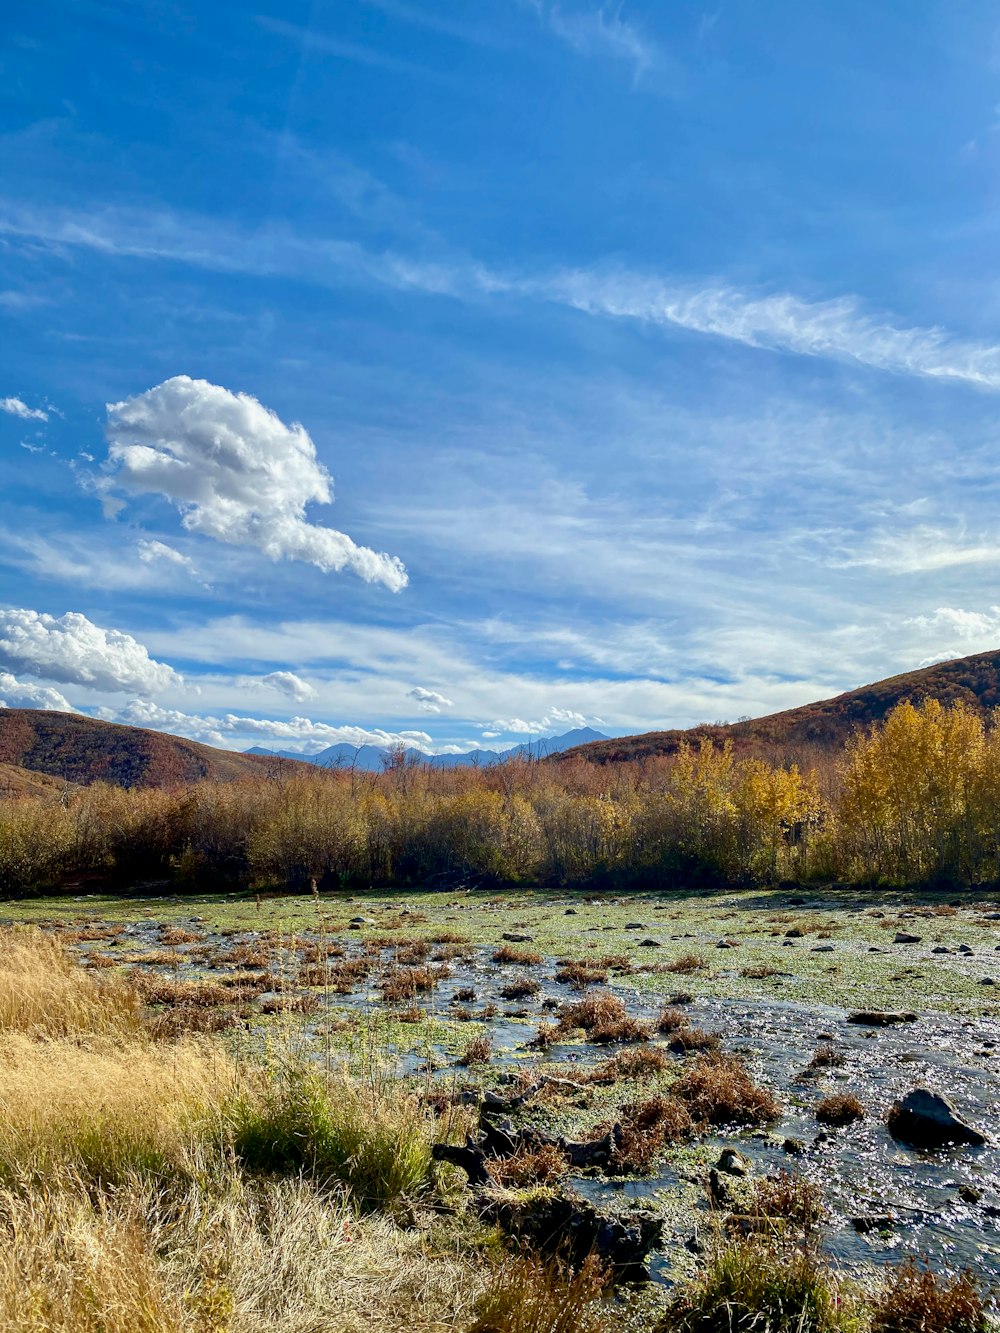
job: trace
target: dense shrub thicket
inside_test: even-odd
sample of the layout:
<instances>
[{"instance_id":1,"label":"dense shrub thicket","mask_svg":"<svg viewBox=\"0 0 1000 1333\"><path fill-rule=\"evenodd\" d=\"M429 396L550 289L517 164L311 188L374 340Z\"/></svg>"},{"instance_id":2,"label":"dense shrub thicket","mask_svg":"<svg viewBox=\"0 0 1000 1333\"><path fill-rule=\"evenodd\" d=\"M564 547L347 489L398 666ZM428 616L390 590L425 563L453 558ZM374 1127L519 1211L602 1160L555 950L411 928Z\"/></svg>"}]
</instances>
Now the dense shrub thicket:
<instances>
[{"instance_id":1,"label":"dense shrub thicket","mask_svg":"<svg viewBox=\"0 0 1000 1333\"><path fill-rule=\"evenodd\" d=\"M494 882L628 886L703 883L757 884L782 880L837 879L863 883L989 884L1000 878L1000 724L966 708L929 702L896 707L883 724L857 736L822 773L736 756L728 745L687 748L670 760L618 765L519 763L480 770L398 765L378 775L319 770L306 776L277 773L262 781L200 784L171 790L125 790L100 784L53 798L28 798L0 803L0 894L44 892L82 875L109 875L126 881L168 875L181 887L320 889L349 884Z\"/></svg>"}]
</instances>

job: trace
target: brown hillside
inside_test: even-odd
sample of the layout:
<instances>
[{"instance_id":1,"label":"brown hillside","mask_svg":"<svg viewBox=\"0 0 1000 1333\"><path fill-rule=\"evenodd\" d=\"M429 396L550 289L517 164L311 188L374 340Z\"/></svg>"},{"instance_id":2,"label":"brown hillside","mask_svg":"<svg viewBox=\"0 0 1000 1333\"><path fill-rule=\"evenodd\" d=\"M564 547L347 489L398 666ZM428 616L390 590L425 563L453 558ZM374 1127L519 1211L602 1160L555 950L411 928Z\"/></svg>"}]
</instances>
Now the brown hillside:
<instances>
[{"instance_id":1,"label":"brown hillside","mask_svg":"<svg viewBox=\"0 0 1000 1333\"><path fill-rule=\"evenodd\" d=\"M950 661L896 676L826 700L744 722L713 725L707 724L684 730L671 730L594 742L560 754L555 762L582 758L596 763L636 760L675 753L684 742L697 744L704 737L719 743L729 739L738 753L772 758L781 757L805 760L841 748L855 730L881 720L897 703L934 698L946 703L961 701L986 711L1000 706L1000 650Z\"/></svg>"},{"instance_id":2,"label":"brown hillside","mask_svg":"<svg viewBox=\"0 0 1000 1333\"><path fill-rule=\"evenodd\" d=\"M248 777L266 777L279 765L288 768L300 767L295 762L226 751L164 733L95 720L78 714L26 709L0 709L0 775L8 767L47 775L62 782L85 784L101 781L124 787L164 787L202 780L229 780Z\"/></svg>"},{"instance_id":3,"label":"brown hillside","mask_svg":"<svg viewBox=\"0 0 1000 1333\"><path fill-rule=\"evenodd\" d=\"M74 785L43 773L33 772L14 765L0 763L0 801L13 797L55 795Z\"/></svg>"}]
</instances>

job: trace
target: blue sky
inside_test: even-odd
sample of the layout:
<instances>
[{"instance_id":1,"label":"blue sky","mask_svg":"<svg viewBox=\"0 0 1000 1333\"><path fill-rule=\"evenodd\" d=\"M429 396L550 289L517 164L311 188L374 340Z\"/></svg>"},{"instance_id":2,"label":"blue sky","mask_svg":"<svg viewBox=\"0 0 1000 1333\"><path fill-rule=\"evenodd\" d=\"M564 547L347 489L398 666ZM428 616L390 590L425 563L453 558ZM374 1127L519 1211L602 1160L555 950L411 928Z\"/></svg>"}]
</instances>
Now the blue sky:
<instances>
[{"instance_id":1,"label":"blue sky","mask_svg":"<svg viewBox=\"0 0 1000 1333\"><path fill-rule=\"evenodd\" d=\"M775 711L939 659L994 648L1000 635L998 491L1000 15L985 1L592 3L588 0L352 0L259 4L81 0L40 5L13 1L0 18L0 699L11 705L72 707L236 747L402 738L432 750L506 744L584 723L618 734Z\"/></svg>"}]
</instances>

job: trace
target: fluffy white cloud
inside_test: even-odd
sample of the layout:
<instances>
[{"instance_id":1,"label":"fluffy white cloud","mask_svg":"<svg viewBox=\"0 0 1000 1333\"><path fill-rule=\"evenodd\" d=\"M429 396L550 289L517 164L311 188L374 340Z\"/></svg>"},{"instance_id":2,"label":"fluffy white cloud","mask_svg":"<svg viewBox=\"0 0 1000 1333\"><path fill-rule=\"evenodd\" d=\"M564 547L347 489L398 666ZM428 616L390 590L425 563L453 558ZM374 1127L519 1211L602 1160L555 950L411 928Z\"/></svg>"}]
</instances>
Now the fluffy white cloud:
<instances>
[{"instance_id":1,"label":"fluffy white cloud","mask_svg":"<svg viewBox=\"0 0 1000 1333\"><path fill-rule=\"evenodd\" d=\"M120 710L102 713L109 720L168 732L213 745L234 748L237 744L253 740L275 743L322 742L323 746L344 743L354 746L371 745L382 747L401 745L430 750L432 737L421 731L391 732L354 726L334 726L299 716L288 719L262 719L228 713L221 716L201 716L161 707L151 701L136 699Z\"/></svg>"},{"instance_id":2,"label":"fluffy white cloud","mask_svg":"<svg viewBox=\"0 0 1000 1333\"><path fill-rule=\"evenodd\" d=\"M267 674L260 678L260 684L271 687L286 695L297 702L304 702L315 697L316 692L314 687L293 672L285 670L279 670Z\"/></svg>"},{"instance_id":3,"label":"fluffy white cloud","mask_svg":"<svg viewBox=\"0 0 1000 1333\"><path fill-rule=\"evenodd\" d=\"M453 701L435 691L418 686L410 690L407 697L412 698L421 710L430 713L439 714L442 709L453 705Z\"/></svg>"},{"instance_id":4,"label":"fluffy white cloud","mask_svg":"<svg viewBox=\"0 0 1000 1333\"><path fill-rule=\"evenodd\" d=\"M39 408L32 409L18 397L10 396L0 399L0 411L27 420L35 420L46 421L50 418L48 412Z\"/></svg>"},{"instance_id":5,"label":"fluffy white cloud","mask_svg":"<svg viewBox=\"0 0 1000 1333\"><path fill-rule=\"evenodd\" d=\"M903 622L924 631L943 631L965 641L988 640L993 641L1000 638L1000 606L991 606L987 612L970 611L961 608L939 607L932 614L913 617Z\"/></svg>"},{"instance_id":6,"label":"fluffy white cloud","mask_svg":"<svg viewBox=\"0 0 1000 1333\"><path fill-rule=\"evenodd\" d=\"M0 610L0 664L33 677L64 683L87 685L101 691L128 691L155 692L181 683L181 678L172 668L151 658L146 648L131 636L118 630L105 630L78 613L68 612L60 618L26 609Z\"/></svg>"},{"instance_id":7,"label":"fluffy white cloud","mask_svg":"<svg viewBox=\"0 0 1000 1333\"><path fill-rule=\"evenodd\" d=\"M305 514L307 504L332 502L332 478L317 458L314 443L301 423L288 426L254 397L185 376L177 376L144 393L108 406L108 472L100 486L111 504L113 491L162 495L177 506L186 529L226 543L256 548L273 560L286 559L308 562L325 571L350 569L368 582L379 582L397 592L409 581L401 560L357 545L343 533L307 522Z\"/></svg>"},{"instance_id":8,"label":"fluffy white cloud","mask_svg":"<svg viewBox=\"0 0 1000 1333\"><path fill-rule=\"evenodd\" d=\"M486 724L482 733L484 737L495 737L502 734L533 734L552 731L558 729L570 730L588 725L588 717L573 710L553 706L547 710L544 716L536 720L527 720L516 717L505 719L498 719Z\"/></svg>"},{"instance_id":9,"label":"fluffy white cloud","mask_svg":"<svg viewBox=\"0 0 1000 1333\"><path fill-rule=\"evenodd\" d=\"M20 682L9 672L0 672L0 708L28 708L71 712L76 711L60 692L49 687L39 686Z\"/></svg>"}]
</instances>

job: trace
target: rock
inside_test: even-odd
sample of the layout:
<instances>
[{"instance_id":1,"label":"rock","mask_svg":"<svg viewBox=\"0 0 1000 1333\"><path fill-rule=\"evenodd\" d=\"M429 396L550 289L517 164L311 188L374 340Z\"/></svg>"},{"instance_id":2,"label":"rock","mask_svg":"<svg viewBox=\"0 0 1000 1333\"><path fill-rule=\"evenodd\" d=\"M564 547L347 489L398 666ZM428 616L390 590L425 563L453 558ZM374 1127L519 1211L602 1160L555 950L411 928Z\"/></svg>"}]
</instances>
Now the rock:
<instances>
[{"instance_id":1,"label":"rock","mask_svg":"<svg viewBox=\"0 0 1000 1333\"><path fill-rule=\"evenodd\" d=\"M960 944L956 951L964 956L972 955L974 951L968 944Z\"/></svg>"},{"instance_id":2,"label":"rock","mask_svg":"<svg viewBox=\"0 0 1000 1333\"><path fill-rule=\"evenodd\" d=\"M782 1142L782 1149L786 1154L795 1156L802 1155L805 1151L805 1146L801 1140L789 1137Z\"/></svg>"},{"instance_id":3,"label":"rock","mask_svg":"<svg viewBox=\"0 0 1000 1333\"><path fill-rule=\"evenodd\" d=\"M958 1188L958 1197L963 1201L970 1204L980 1202L982 1198L982 1192L972 1185L964 1184Z\"/></svg>"},{"instance_id":4,"label":"rock","mask_svg":"<svg viewBox=\"0 0 1000 1333\"><path fill-rule=\"evenodd\" d=\"M657 948L662 947L661 942L651 938L647 938L639 941L639 947L652 948Z\"/></svg>"},{"instance_id":5,"label":"rock","mask_svg":"<svg viewBox=\"0 0 1000 1333\"><path fill-rule=\"evenodd\" d=\"M812 947L810 951L815 952L822 952L826 953L834 951L835 947L833 944L822 944Z\"/></svg>"},{"instance_id":6,"label":"rock","mask_svg":"<svg viewBox=\"0 0 1000 1333\"><path fill-rule=\"evenodd\" d=\"M363 916L358 916L351 919L349 926L350 929L359 929L363 926L373 925L377 924L374 918Z\"/></svg>"},{"instance_id":7,"label":"rock","mask_svg":"<svg viewBox=\"0 0 1000 1333\"><path fill-rule=\"evenodd\" d=\"M783 947L796 947L794 940L786 940L782 941Z\"/></svg>"},{"instance_id":8,"label":"rock","mask_svg":"<svg viewBox=\"0 0 1000 1333\"><path fill-rule=\"evenodd\" d=\"M577 915L578 913L577 909L571 907L564 910L564 915Z\"/></svg>"},{"instance_id":9,"label":"rock","mask_svg":"<svg viewBox=\"0 0 1000 1333\"><path fill-rule=\"evenodd\" d=\"M987 977L980 980L979 984L983 986L994 986L997 984L995 979L991 977Z\"/></svg>"},{"instance_id":10,"label":"rock","mask_svg":"<svg viewBox=\"0 0 1000 1333\"><path fill-rule=\"evenodd\" d=\"M732 1202L732 1196L729 1187L722 1179L717 1169L713 1167L709 1172L708 1182L709 1192L712 1202L716 1207L725 1208Z\"/></svg>"},{"instance_id":11,"label":"rock","mask_svg":"<svg viewBox=\"0 0 1000 1333\"><path fill-rule=\"evenodd\" d=\"M785 938L801 938L805 935L801 929L792 927L785 932Z\"/></svg>"},{"instance_id":12,"label":"rock","mask_svg":"<svg viewBox=\"0 0 1000 1333\"><path fill-rule=\"evenodd\" d=\"M902 931L896 931L893 942L897 944L915 944L920 942L922 937L917 935Z\"/></svg>"},{"instance_id":13,"label":"rock","mask_svg":"<svg viewBox=\"0 0 1000 1333\"><path fill-rule=\"evenodd\" d=\"M861 1010L849 1014L846 1021L851 1024L862 1025L872 1027L884 1027L893 1025L918 1021L918 1016L915 1012L903 1011L871 1011Z\"/></svg>"},{"instance_id":14,"label":"rock","mask_svg":"<svg viewBox=\"0 0 1000 1333\"><path fill-rule=\"evenodd\" d=\"M932 948L931 953L934 954L951 954L952 950L948 947L943 945L939 945Z\"/></svg>"},{"instance_id":15,"label":"rock","mask_svg":"<svg viewBox=\"0 0 1000 1333\"><path fill-rule=\"evenodd\" d=\"M526 943L533 942L533 936L527 933L511 932L504 932L501 938L505 941L513 943Z\"/></svg>"},{"instance_id":16,"label":"rock","mask_svg":"<svg viewBox=\"0 0 1000 1333\"><path fill-rule=\"evenodd\" d=\"M874 1231L880 1232L890 1230L895 1224L895 1219L891 1214L881 1214L883 1215L860 1216L850 1218L852 1227L860 1234L867 1234Z\"/></svg>"},{"instance_id":17,"label":"rock","mask_svg":"<svg viewBox=\"0 0 1000 1333\"><path fill-rule=\"evenodd\" d=\"M716 949L730 949L738 946L738 942L728 939L721 939L717 942Z\"/></svg>"},{"instance_id":18,"label":"rock","mask_svg":"<svg viewBox=\"0 0 1000 1333\"><path fill-rule=\"evenodd\" d=\"M727 1148L722 1151L716 1165L716 1170L737 1177L744 1177L750 1172L750 1165L747 1159L739 1152L732 1148Z\"/></svg>"},{"instance_id":19,"label":"rock","mask_svg":"<svg viewBox=\"0 0 1000 1333\"><path fill-rule=\"evenodd\" d=\"M888 1129L894 1139L917 1149L931 1151L955 1145L983 1146L988 1142L982 1133L962 1120L953 1104L944 1096L922 1086L912 1090L891 1108L887 1120Z\"/></svg>"},{"instance_id":20,"label":"rock","mask_svg":"<svg viewBox=\"0 0 1000 1333\"><path fill-rule=\"evenodd\" d=\"M625 925L624 929L628 931L637 930L642 930L646 928L645 923L630 922Z\"/></svg>"}]
</instances>

